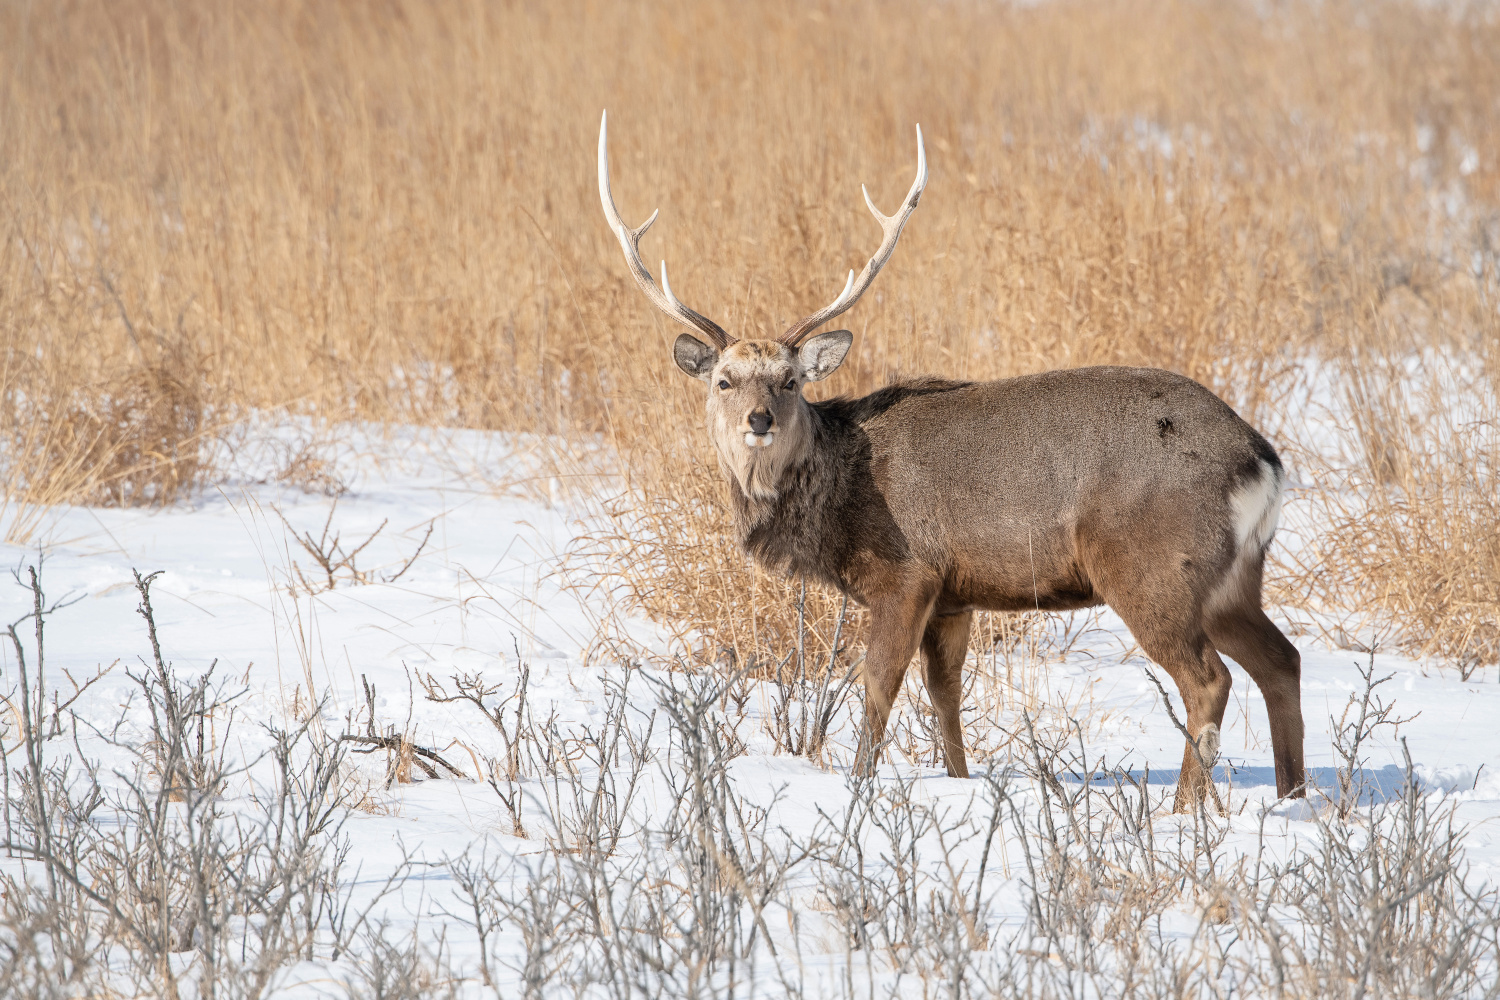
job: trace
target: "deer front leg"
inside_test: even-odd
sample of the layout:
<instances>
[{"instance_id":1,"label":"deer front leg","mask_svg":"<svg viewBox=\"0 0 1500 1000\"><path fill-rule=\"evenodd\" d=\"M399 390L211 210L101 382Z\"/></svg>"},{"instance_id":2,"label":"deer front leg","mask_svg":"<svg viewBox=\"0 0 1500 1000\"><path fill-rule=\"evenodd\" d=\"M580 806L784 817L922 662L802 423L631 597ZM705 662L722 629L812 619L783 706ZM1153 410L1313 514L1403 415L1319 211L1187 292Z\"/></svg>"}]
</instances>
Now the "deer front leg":
<instances>
[{"instance_id":1,"label":"deer front leg","mask_svg":"<svg viewBox=\"0 0 1500 1000\"><path fill-rule=\"evenodd\" d=\"M967 653L973 613L965 613L932 617L926 626L921 645L925 668L925 679L929 697L938 720L943 744L943 755L948 775L952 777L969 778L963 741L961 706L963 690L963 666Z\"/></svg>"},{"instance_id":2,"label":"deer front leg","mask_svg":"<svg viewBox=\"0 0 1500 1000\"><path fill-rule=\"evenodd\" d=\"M911 660L916 652L931 612L937 588L930 586L908 586L896 593L870 602L871 625L863 671L866 695L865 717L856 764L858 773L868 776L874 774L891 709Z\"/></svg>"}]
</instances>

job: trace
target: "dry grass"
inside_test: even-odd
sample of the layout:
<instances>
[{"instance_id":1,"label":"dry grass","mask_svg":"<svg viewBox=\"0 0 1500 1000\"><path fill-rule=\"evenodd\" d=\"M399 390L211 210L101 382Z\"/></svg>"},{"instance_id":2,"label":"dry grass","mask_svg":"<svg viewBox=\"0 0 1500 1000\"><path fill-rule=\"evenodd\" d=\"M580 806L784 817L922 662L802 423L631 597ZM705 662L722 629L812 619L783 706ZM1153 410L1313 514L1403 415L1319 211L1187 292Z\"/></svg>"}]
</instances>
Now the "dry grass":
<instances>
[{"instance_id":1,"label":"dry grass","mask_svg":"<svg viewBox=\"0 0 1500 1000\"><path fill-rule=\"evenodd\" d=\"M1351 441L1359 448L1353 469L1325 474L1322 488L1301 492L1301 500L1315 510L1314 523L1325 527L1311 536L1311 545L1291 559L1277 582L1284 599L1297 604L1373 611L1377 621L1394 610L1393 630L1408 651L1456 663L1465 679L1486 665L1500 662L1500 475L1500 413L1493 381L1500 359L1500 340L1493 339L1465 359L1358 357L1344 364L1342 411L1351 417Z\"/></svg>"},{"instance_id":2,"label":"dry grass","mask_svg":"<svg viewBox=\"0 0 1500 1000\"><path fill-rule=\"evenodd\" d=\"M791 635L796 584L757 576L724 539L725 498L701 437L700 395L668 362L672 329L637 295L600 219L591 157L600 108L612 111L616 197L631 222L664 208L647 252L670 260L679 294L738 335L775 331L827 299L875 243L857 184L888 206L910 180L912 122L929 135L933 182L893 264L849 319L857 349L830 391L866 391L894 371L926 370L974 378L1101 362L1163 365L1201 379L1292 449L1304 430L1281 419L1310 361L1339 366L1361 419L1342 422L1352 474L1378 486L1344 497L1353 518L1319 563L1288 570L1280 586L1326 602L1383 602L1418 624L1418 642L1444 654L1495 659L1494 450L1500 190L1500 17L1492 5L1109 2L1016 9L993 3L557 4L250 2L198 6L153 0L82 1L0 9L0 186L6 206L0 250L0 423L7 502L163 503L215 474L198 447L248 408L518 430L570 438L603 435L625 471L615 539L594 540L646 611L699 630L746 661ZM1439 383L1404 364L1422 353L1468 366L1483 397L1465 446L1488 462L1464 467L1439 436L1378 403ZM807 609L812 630L828 641L838 607L819 593ZM32 522L11 517L12 540Z\"/></svg>"}]
</instances>

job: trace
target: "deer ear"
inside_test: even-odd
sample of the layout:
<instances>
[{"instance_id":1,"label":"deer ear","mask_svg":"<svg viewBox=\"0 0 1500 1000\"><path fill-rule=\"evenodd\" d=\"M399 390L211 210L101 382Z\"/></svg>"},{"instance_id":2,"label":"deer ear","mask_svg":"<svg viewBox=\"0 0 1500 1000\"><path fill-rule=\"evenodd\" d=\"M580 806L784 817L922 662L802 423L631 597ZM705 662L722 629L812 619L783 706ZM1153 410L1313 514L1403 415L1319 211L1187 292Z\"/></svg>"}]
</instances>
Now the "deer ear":
<instances>
[{"instance_id":1,"label":"deer ear","mask_svg":"<svg viewBox=\"0 0 1500 1000\"><path fill-rule=\"evenodd\" d=\"M828 377L843 363L852 343L852 333L847 330L837 330L823 333L811 338L800 348L799 357L805 378L809 381L817 381Z\"/></svg>"},{"instance_id":2,"label":"deer ear","mask_svg":"<svg viewBox=\"0 0 1500 1000\"><path fill-rule=\"evenodd\" d=\"M704 380L708 379L719 358L718 350L683 332L676 340L673 347L673 357L679 368L692 377Z\"/></svg>"}]
</instances>

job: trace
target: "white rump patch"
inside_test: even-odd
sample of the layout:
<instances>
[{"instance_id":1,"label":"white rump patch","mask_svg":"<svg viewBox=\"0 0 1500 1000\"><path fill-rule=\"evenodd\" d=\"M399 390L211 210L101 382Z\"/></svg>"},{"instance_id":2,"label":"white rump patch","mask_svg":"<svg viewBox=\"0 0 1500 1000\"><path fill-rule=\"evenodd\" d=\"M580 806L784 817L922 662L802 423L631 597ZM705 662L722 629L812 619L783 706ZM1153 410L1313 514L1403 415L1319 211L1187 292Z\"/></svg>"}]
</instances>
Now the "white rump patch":
<instances>
[{"instance_id":1,"label":"white rump patch","mask_svg":"<svg viewBox=\"0 0 1500 1000\"><path fill-rule=\"evenodd\" d=\"M1237 550L1242 553L1259 553L1272 541L1279 520L1283 482L1281 472L1262 459L1258 476L1245 482L1232 492L1229 499L1236 538Z\"/></svg>"},{"instance_id":2,"label":"white rump patch","mask_svg":"<svg viewBox=\"0 0 1500 1000\"><path fill-rule=\"evenodd\" d=\"M1258 462L1257 474L1240 484L1229 496L1229 512L1235 537L1235 550L1232 560L1223 577L1214 584L1204 603L1210 614L1238 600L1259 600L1258 578L1247 576L1259 563L1263 553L1274 537L1278 522L1281 505L1283 480L1281 471L1263 459Z\"/></svg>"}]
</instances>

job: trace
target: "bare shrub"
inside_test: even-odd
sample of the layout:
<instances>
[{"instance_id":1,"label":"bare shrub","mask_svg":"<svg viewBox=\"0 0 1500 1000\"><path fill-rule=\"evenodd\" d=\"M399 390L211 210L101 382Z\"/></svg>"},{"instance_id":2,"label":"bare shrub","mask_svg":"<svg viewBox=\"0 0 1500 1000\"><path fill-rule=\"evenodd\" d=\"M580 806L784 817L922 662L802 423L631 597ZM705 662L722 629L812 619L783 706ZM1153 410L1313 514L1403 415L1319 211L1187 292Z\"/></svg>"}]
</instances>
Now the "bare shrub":
<instances>
[{"instance_id":1,"label":"bare shrub","mask_svg":"<svg viewBox=\"0 0 1500 1000\"><path fill-rule=\"evenodd\" d=\"M552 773L559 755L553 752L555 730L549 719L540 732L527 699L531 666L522 660L517 648L516 657L520 667L512 692L492 705L485 702L500 691L500 686L487 684L479 674L453 675L450 680L455 691L451 695L443 683L430 674L420 680L428 701L440 704L467 702L478 708L501 738L504 748L500 757L487 757L488 773L486 780L509 815L512 835L525 838L527 834L522 819L524 804L522 783L526 776L536 777L543 773Z\"/></svg>"},{"instance_id":2,"label":"bare shrub","mask_svg":"<svg viewBox=\"0 0 1500 1000\"><path fill-rule=\"evenodd\" d=\"M225 694L208 672L184 681L162 654L150 598L151 576L135 576L151 649L143 673L133 676L150 721L141 733L121 724L93 735L126 751L132 766L108 774L87 757L79 740L88 723L71 717L72 755L47 750L48 733L32 725L22 733L27 763L5 798L6 855L21 860L21 869L0 874L0 992L18 996L97 994L220 997L261 997L285 968L319 954L337 956L365 924L368 911L351 912L341 873L349 847L339 841L346 811L339 796L339 746L316 744L305 726L289 731L268 727L269 749L263 758L231 759L234 694ZM38 700L42 675L22 672L15 695L28 706ZM37 609L47 609L40 577L33 570L27 581ZM42 611L31 652L34 664L45 662ZM249 810L236 807L232 790L251 785Z\"/></svg>"},{"instance_id":3,"label":"bare shrub","mask_svg":"<svg viewBox=\"0 0 1500 1000\"><path fill-rule=\"evenodd\" d=\"M335 494L318 536L314 537L310 531L297 532L279 508L273 507L286 530L290 532L302 550L312 559L317 571L311 581L294 559L291 564L296 586L309 595L335 589L341 581L350 585L365 585L377 582L392 583L404 576L425 549L434 530L434 524L428 524L426 533L412 554L393 572L380 572L369 568L361 569L358 564L359 557L373 543L389 523L386 519L361 540L346 545L341 531L332 529L339 499Z\"/></svg>"},{"instance_id":4,"label":"bare shrub","mask_svg":"<svg viewBox=\"0 0 1500 1000\"><path fill-rule=\"evenodd\" d=\"M25 575L33 610L8 630L15 656L6 696L26 724L3 734L5 782L6 871L0 875L0 992L20 996L112 995L262 997L298 962L335 961L352 997L456 996L477 983L499 995L619 997L973 995L1028 997L1236 995L1496 997L1500 968L1500 896L1469 870L1452 801L1423 791L1408 755L1400 789L1383 796L1354 794L1368 782L1362 750L1374 729L1397 721L1369 666L1334 741L1348 772L1340 807L1276 806L1173 817L1150 774L1090 759L1081 723L1039 728L1023 710L1006 746L1011 758L937 795L913 774L852 775L822 787L812 821L782 827L787 792L735 776L746 749L723 715L756 697L743 673L612 671L596 721L569 725L533 714L526 671L509 691L470 676L425 684L433 701L473 703L507 748L490 762L495 788L526 800L526 851L479 843L443 862L453 887L441 935L383 924L373 908L415 862L401 863L361 910L352 906L339 742L316 743L308 726L268 730L264 757L236 757L234 697L206 673L184 679L164 654L151 607L150 575L136 580L150 650L133 678L147 723L93 734L127 751L129 765L108 775L83 752L89 728L72 710L44 701L46 622L61 604L47 601L39 574ZM451 934L473 934L478 968L452 965ZM1284 809L1312 820L1289 839Z\"/></svg>"},{"instance_id":5,"label":"bare shrub","mask_svg":"<svg viewBox=\"0 0 1500 1000\"><path fill-rule=\"evenodd\" d=\"M362 936L362 957L357 969L357 977L346 984L351 1000L422 1000L458 996L459 979L450 972L440 945L434 954L414 931L402 941L383 924L372 924Z\"/></svg>"},{"instance_id":6,"label":"bare shrub","mask_svg":"<svg viewBox=\"0 0 1500 1000\"><path fill-rule=\"evenodd\" d=\"M848 609L847 597L841 603L825 662L819 663L807 648L806 607L807 591L805 583L799 588L796 642L794 648L768 675L773 694L769 717L763 721L763 728L772 739L776 750L822 763L828 734L836 717L843 707L859 674L862 658L853 660L847 668L838 668L838 657L847 650L842 642ZM745 675L761 674L751 663L745 669Z\"/></svg>"},{"instance_id":7,"label":"bare shrub","mask_svg":"<svg viewBox=\"0 0 1500 1000\"><path fill-rule=\"evenodd\" d=\"M362 711L365 722L364 733L346 732L338 737L338 742L354 744L354 753L368 754L383 750L386 754L386 771L385 786L387 790L395 783L408 784L413 781L412 770L415 766L429 779L436 779L445 775L460 778L465 777L463 772L443 758L436 750L416 744L406 731L398 732L392 723L381 728L376 719L376 688L361 674L361 682L365 698L363 709L351 709L346 721L346 729L357 728L357 717Z\"/></svg>"},{"instance_id":8,"label":"bare shrub","mask_svg":"<svg viewBox=\"0 0 1500 1000\"><path fill-rule=\"evenodd\" d=\"M711 721L722 685L706 675L669 675L651 683L671 737L665 754L648 748L657 713L632 733L623 684L612 691L604 725L581 736L579 758L550 775L542 791L552 823L541 859L515 872L458 858L449 863L470 910L458 917L474 928L487 950L483 974L490 979L506 966L491 944L499 928L523 935L525 964L508 969L526 996L553 996L589 988L612 997L694 997L718 995L755 983L763 949L777 953L766 911L785 889L785 879L806 850L773 840L769 807L750 805L734 792L724 767L734 755ZM648 813L637 807L637 797L647 780L657 788L657 804Z\"/></svg>"},{"instance_id":9,"label":"bare shrub","mask_svg":"<svg viewBox=\"0 0 1500 1000\"><path fill-rule=\"evenodd\" d=\"M1355 665L1363 687L1351 693L1338 719L1330 718L1333 748L1340 763L1336 770L1334 807L1341 818L1347 818L1369 791L1364 777L1367 759L1362 755L1371 739L1383 728L1389 728L1393 736L1399 731L1399 727L1415 717L1400 717L1395 714L1395 705L1384 700L1376 690L1392 679L1394 673L1375 679L1374 650L1372 646L1368 662Z\"/></svg>"},{"instance_id":10,"label":"bare shrub","mask_svg":"<svg viewBox=\"0 0 1500 1000\"><path fill-rule=\"evenodd\" d=\"M981 774L968 795L935 802L912 776L847 777L843 796L823 796L815 826L778 830L773 820L780 797L736 784L726 766L738 751L721 740L711 718L724 697L723 682L706 674L673 673L652 682L668 731L665 752L646 760L643 714L607 710L608 724L584 737L592 749L544 783L546 808L533 822L544 849L517 867L474 853L448 862L465 905L449 914L479 937L484 982L501 994L693 997L734 993L775 996L1177 997L1186 995L1491 996L1500 961L1496 890L1469 875L1451 805L1422 791L1409 762L1401 794L1315 815L1314 835L1288 847L1274 806L1254 816L1166 815L1169 785L1089 759L1078 728L1041 733L1026 724L1015 734L1016 761ZM649 809L628 791L647 785L657 789Z\"/></svg>"}]
</instances>

